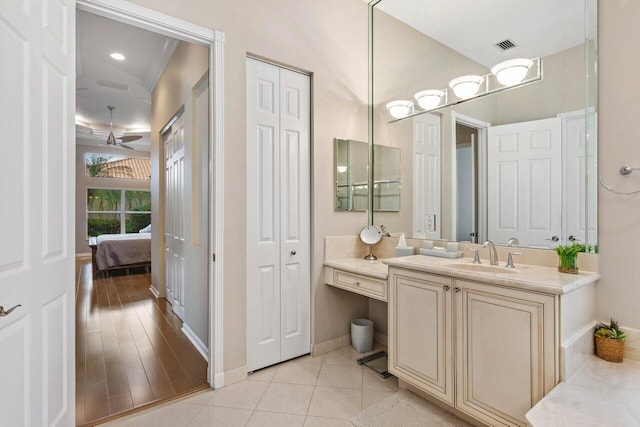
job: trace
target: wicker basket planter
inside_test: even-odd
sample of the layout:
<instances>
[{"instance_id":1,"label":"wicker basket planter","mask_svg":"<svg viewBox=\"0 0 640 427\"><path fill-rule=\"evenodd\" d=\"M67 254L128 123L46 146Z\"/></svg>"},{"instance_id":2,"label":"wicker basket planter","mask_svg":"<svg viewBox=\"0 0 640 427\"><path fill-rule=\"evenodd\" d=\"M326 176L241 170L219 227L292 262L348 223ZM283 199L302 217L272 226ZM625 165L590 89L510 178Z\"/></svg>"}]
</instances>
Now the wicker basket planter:
<instances>
[{"instance_id":1,"label":"wicker basket planter","mask_svg":"<svg viewBox=\"0 0 640 427\"><path fill-rule=\"evenodd\" d=\"M596 356L606 361L618 363L623 362L625 343L619 340L600 336L595 336Z\"/></svg>"}]
</instances>

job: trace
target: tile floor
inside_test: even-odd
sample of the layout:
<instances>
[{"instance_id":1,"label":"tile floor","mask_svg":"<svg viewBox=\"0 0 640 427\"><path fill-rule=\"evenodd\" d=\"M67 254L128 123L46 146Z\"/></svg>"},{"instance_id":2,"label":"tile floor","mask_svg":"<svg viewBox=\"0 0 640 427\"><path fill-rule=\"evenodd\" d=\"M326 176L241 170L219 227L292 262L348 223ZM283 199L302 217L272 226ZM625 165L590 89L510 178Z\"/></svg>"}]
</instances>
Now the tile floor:
<instances>
[{"instance_id":1,"label":"tile floor","mask_svg":"<svg viewBox=\"0 0 640 427\"><path fill-rule=\"evenodd\" d=\"M364 355L347 346L319 357L306 356L258 371L242 382L217 390L208 390L111 422L109 426L195 427L202 426L318 426L353 427L348 420L366 408L394 394L398 389L397 379L393 377L383 379L368 368L357 365L356 360ZM382 348L373 348L376 352Z\"/></svg>"}]
</instances>

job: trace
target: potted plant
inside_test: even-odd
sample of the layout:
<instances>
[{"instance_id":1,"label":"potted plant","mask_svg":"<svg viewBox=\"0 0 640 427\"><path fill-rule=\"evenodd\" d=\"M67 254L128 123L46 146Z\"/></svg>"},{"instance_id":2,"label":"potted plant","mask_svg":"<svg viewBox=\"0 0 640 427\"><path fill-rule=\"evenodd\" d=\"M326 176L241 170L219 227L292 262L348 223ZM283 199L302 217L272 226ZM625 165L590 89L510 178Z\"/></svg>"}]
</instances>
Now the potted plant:
<instances>
[{"instance_id":1,"label":"potted plant","mask_svg":"<svg viewBox=\"0 0 640 427\"><path fill-rule=\"evenodd\" d=\"M575 243L570 245L560 245L555 248L556 253L558 254L559 260L558 271L564 273L568 273L577 274L578 272L577 260L579 252L585 252L590 249L584 244Z\"/></svg>"},{"instance_id":2,"label":"potted plant","mask_svg":"<svg viewBox=\"0 0 640 427\"><path fill-rule=\"evenodd\" d=\"M611 319L609 326L601 322L596 326L594 334L595 335L596 353L597 357L607 361L619 363L623 361L626 334L619 329L617 322Z\"/></svg>"}]
</instances>

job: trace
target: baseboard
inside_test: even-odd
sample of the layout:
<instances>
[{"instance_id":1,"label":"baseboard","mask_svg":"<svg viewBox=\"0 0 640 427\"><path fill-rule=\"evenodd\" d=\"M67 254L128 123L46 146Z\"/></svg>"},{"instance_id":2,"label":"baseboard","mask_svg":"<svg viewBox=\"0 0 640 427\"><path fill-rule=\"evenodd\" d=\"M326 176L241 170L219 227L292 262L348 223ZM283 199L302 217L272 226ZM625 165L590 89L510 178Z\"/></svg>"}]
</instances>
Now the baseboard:
<instances>
[{"instance_id":1,"label":"baseboard","mask_svg":"<svg viewBox=\"0 0 640 427\"><path fill-rule=\"evenodd\" d=\"M152 284L149 289L150 291L156 299L160 298L159 292L156 289Z\"/></svg>"},{"instance_id":2,"label":"baseboard","mask_svg":"<svg viewBox=\"0 0 640 427\"><path fill-rule=\"evenodd\" d=\"M75 255L76 259L85 258L91 258L92 256L91 252L87 252L89 253L76 253Z\"/></svg>"},{"instance_id":3,"label":"baseboard","mask_svg":"<svg viewBox=\"0 0 640 427\"><path fill-rule=\"evenodd\" d=\"M572 377L594 354L594 342L593 333L595 326L598 322L593 321L573 336L561 343L560 350L560 381L565 381Z\"/></svg>"},{"instance_id":4,"label":"baseboard","mask_svg":"<svg viewBox=\"0 0 640 427\"><path fill-rule=\"evenodd\" d=\"M640 363L640 330L626 327L622 326L621 330L625 332L627 336L625 343L625 351L624 358L632 360Z\"/></svg>"},{"instance_id":5,"label":"baseboard","mask_svg":"<svg viewBox=\"0 0 640 427\"><path fill-rule=\"evenodd\" d=\"M195 333L186 323L183 323L181 330L207 362L209 361L209 353L208 348L206 345Z\"/></svg>"},{"instance_id":6,"label":"baseboard","mask_svg":"<svg viewBox=\"0 0 640 427\"><path fill-rule=\"evenodd\" d=\"M227 371L222 375L224 375L223 382L224 386L229 386L238 383L247 379L248 375L247 366L242 367L238 368Z\"/></svg>"},{"instance_id":7,"label":"baseboard","mask_svg":"<svg viewBox=\"0 0 640 427\"><path fill-rule=\"evenodd\" d=\"M340 348L351 344L351 339L350 334L346 334L346 335L316 344L312 344L312 348L311 353L313 357L319 356L330 352Z\"/></svg>"},{"instance_id":8,"label":"baseboard","mask_svg":"<svg viewBox=\"0 0 640 427\"><path fill-rule=\"evenodd\" d=\"M212 386L214 389L218 389L224 387L225 383L225 376L224 372L222 373L216 374L213 378L213 382Z\"/></svg>"}]
</instances>

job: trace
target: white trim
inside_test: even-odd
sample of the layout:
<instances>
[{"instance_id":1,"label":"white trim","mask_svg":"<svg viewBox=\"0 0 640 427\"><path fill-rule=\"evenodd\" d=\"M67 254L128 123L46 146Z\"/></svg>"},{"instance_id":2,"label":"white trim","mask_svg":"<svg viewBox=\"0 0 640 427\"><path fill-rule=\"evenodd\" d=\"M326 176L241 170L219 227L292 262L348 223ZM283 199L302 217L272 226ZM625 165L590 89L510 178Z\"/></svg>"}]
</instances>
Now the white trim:
<instances>
[{"instance_id":1,"label":"white trim","mask_svg":"<svg viewBox=\"0 0 640 427\"><path fill-rule=\"evenodd\" d=\"M121 0L76 0L77 9L85 11L124 23L189 42L203 44L209 46L210 88L210 156L214 156L210 163L210 205L215 200L209 219L210 233L210 245L218 260L223 261L223 241L224 219L223 212L224 144L224 92L223 88L224 52L224 44L225 36L222 32L201 27L185 21ZM210 326L209 347L209 366L207 377L209 384L216 389L225 385L223 366L223 262L212 263L209 272L209 322Z\"/></svg>"},{"instance_id":2,"label":"white trim","mask_svg":"<svg viewBox=\"0 0 640 427\"><path fill-rule=\"evenodd\" d=\"M224 124L224 34L211 44L209 57L210 129L210 166L209 183L210 193L209 197L210 209L209 236L210 259L209 314L210 334L209 338L210 352L208 380L213 388L219 388L225 386L225 379L223 359L223 329L224 261ZM214 254L218 262L212 262Z\"/></svg>"},{"instance_id":3,"label":"white trim","mask_svg":"<svg viewBox=\"0 0 640 427\"><path fill-rule=\"evenodd\" d=\"M160 295L158 291L153 284L151 284L149 290L157 300L158 299L160 298Z\"/></svg>"},{"instance_id":4,"label":"white trim","mask_svg":"<svg viewBox=\"0 0 640 427\"><path fill-rule=\"evenodd\" d=\"M181 330L207 362L209 359L209 353L207 345L203 342L187 324L183 323Z\"/></svg>"},{"instance_id":5,"label":"white trim","mask_svg":"<svg viewBox=\"0 0 640 427\"><path fill-rule=\"evenodd\" d=\"M478 181L478 194L486 193L486 179L481 178L482 173L486 173L486 167L483 167L482 162L486 157L485 153L487 148L487 140L486 129L491 126L491 123L482 121L456 112L451 110L451 202L451 240L456 240L457 232L457 211L456 207L457 199L457 183L456 144L456 124L458 123L478 130L478 142L479 162L478 175L480 178ZM484 217L485 221L487 216L478 214L478 228L476 231L480 236L481 223L480 219ZM483 198L478 198L486 204L486 196ZM478 210L480 213L481 207Z\"/></svg>"},{"instance_id":6,"label":"white trim","mask_svg":"<svg viewBox=\"0 0 640 427\"><path fill-rule=\"evenodd\" d=\"M83 252L81 253L76 253L75 255L76 259L79 258L84 258L88 257L90 258L92 257L92 253L90 252Z\"/></svg>"},{"instance_id":7,"label":"white trim","mask_svg":"<svg viewBox=\"0 0 640 427\"><path fill-rule=\"evenodd\" d=\"M150 94L154 90L156 85L166 66L170 60L178 44L178 40L171 38L166 40L161 54L153 59L153 61L148 68L142 81L142 85Z\"/></svg>"}]
</instances>

